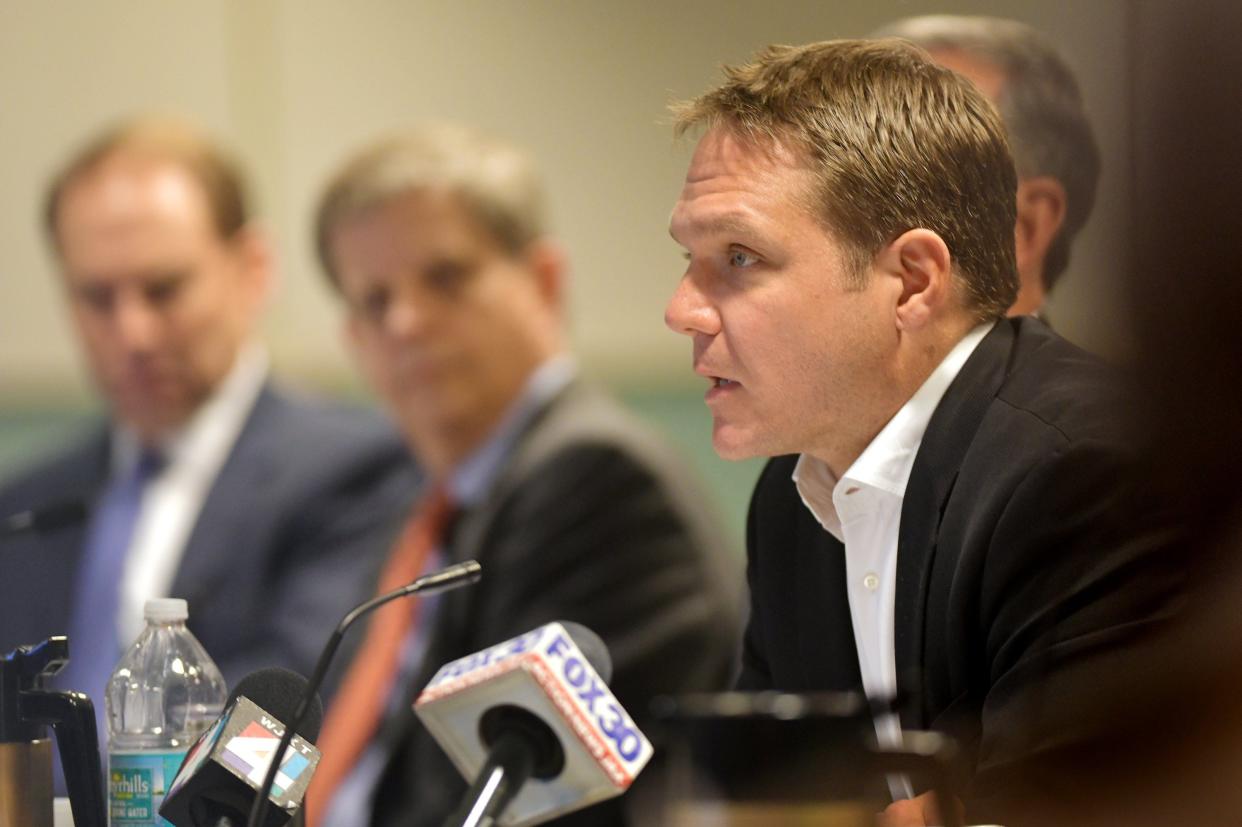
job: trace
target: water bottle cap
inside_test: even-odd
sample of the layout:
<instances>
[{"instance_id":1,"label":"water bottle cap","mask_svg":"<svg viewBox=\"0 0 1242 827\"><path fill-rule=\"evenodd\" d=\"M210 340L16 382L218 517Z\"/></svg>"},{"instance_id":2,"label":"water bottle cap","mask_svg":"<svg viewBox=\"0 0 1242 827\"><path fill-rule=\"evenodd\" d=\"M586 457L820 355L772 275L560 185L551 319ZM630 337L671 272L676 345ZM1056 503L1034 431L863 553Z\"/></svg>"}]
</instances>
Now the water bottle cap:
<instances>
[{"instance_id":1,"label":"water bottle cap","mask_svg":"<svg viewBox=\"0 0 1242 827\"><path fill-rule=\"evenodd\" d=\"M156 598L147 600L144 607L144 617L147 621L162 622L170 622L185 621L188 617L188 605L186 600L174 598Z\"/></svg>"}]
</instances>

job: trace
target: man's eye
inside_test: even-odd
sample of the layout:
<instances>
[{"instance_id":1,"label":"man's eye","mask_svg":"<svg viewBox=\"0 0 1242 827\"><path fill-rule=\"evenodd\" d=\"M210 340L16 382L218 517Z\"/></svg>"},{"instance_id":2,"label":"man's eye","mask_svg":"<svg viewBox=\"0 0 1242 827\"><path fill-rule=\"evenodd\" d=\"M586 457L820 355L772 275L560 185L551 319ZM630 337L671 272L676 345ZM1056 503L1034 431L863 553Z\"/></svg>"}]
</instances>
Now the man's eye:
<instances>
[{"instance_id":1,"label":"man's eye","mask_svg":"<svg viewBox=\"0 0 1242 827\"><path fill-rule=\"evenodd\" d=\"M365 293L358 305L364 317L373 322L378 322L383 320L390 302L388 290L376 289Z\"/></svg>"},{"instance_id":2,"label":"man's eye","mask_svg":"<svg viewBox=\"0 0 1242 827\"><path fill-rule=\"evenodd\" d=\"M435 292L444 295L453 295L460 291L473 272L472 267L464 262L449 260L437 262L427 268L424 274L424 283Z\"/></svg>"},{"instance_id":3,"label":"man's eye","mask_svg":"<svg viewBox=\"0 0 1242 827\"><path fill-rule=\"evenodd\" d=\"M742 250L731 250L728 258L730 266L735 267L742 268L750 266L758 261L758 257L749 252Z\"/></svg>"},{"instance_id":4,"label":"man's eye","mask_svg":"<svg viewBox=\"0 0 1242 827\"><path fill-rule=\"evenodd\" d=\"M144 293L147 301L156 306L169 304L178 296L184 281L180 279L167 279L145 286Z\"/></svg>"},{"instance_id":5,"label":"man's eye","mask_svg":"<svg viewBox=\"0 0 1242 827\"><path fill-rule=\"evenodd\" d=\"M103 285L87 285L77 289L75 294L78 302L96 313L105 313L111 310L114 299L114 291Z\"/></svg>"}]
</instances>

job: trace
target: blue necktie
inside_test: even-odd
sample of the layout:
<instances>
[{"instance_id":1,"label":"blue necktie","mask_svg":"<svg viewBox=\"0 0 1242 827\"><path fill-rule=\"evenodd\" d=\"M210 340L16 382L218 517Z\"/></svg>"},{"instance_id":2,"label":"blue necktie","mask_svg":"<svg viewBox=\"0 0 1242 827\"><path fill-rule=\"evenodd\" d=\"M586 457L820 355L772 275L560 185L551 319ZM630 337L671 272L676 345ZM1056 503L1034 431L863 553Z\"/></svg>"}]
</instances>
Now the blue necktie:
<instances>
[{"instance_id":1,"label":"blue necktie","mask_svg":"<svg viewBox=\"0 0 1242 827\"><path fill-rule=\"evenodd\" d=\"M119 659L123 643L118 640L117 627L121 581L135 526L141 512L142 498L146 485L161 469L164 460L154 450L143 449L135 463L113 475L102 492L91 518L77 580L69 633L70 661L55 682L59 688L86 692L94 702L101 746L106 744L106 726L104 716L105 687Z\"/></svg>"}]
</instances>

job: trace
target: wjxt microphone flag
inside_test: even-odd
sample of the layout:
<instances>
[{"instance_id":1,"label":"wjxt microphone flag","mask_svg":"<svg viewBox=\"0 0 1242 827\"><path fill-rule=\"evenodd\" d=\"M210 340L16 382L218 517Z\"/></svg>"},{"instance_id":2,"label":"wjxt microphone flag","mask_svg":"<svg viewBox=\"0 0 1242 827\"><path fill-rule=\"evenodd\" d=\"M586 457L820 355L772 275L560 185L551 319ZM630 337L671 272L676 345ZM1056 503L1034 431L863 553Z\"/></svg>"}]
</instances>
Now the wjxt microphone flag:
<instances>
[{"instance_id":1,"label":"wjxt microphone flag","mask_svg":"<svg viewBox=\"0 0 1242 827\"><path fill-rule=\"evenodd\" d=\"M301 675L279 668L268 668L244 677L234 690L232 700L214 724L190 749L160 809L160 815L177 827L242 827L287 727L282 720L292 720L293 709L307 683ZM298 811L321 754L314 744L322 717L322 708L315 696L313 713L302 723L280 763L269 799L276 807L269 809L263 827L281 827Z\"/></svg>"}]
</instances>

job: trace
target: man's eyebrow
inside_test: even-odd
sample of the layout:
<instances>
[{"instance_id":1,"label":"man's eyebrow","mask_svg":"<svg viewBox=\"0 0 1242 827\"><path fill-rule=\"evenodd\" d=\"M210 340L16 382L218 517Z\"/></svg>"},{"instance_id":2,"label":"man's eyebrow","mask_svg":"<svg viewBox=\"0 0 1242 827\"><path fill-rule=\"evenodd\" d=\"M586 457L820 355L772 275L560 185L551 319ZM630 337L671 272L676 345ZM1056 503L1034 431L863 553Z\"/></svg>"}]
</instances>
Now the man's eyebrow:
<instances>
[{"instance_id":1,"label":"man's eyebrow","mask_svg":"<svg viewBox=\"0 0 1242 827\"><path fill-rule=\"evenodd\" d=\"M150 271L143 275L142 282L148 286L174 283L186 281L190 276L191 270L189 266L177 266L175 267L165 267Z\"/></svg>"},{"instance_id":2,"label":"man's eyebrow","mask_svg":"<svg viewBox=\"0 0 1242 827\"><path fill-rule=\"evenodd\" d=\"M669 234L676 240L675 228L689 231L693 233L709 235L732 234L748 234L754 231L753 224L740 213L730 213L686 220L677 221L675 212L669 224Z\"/></svg>"}]
</instances>

